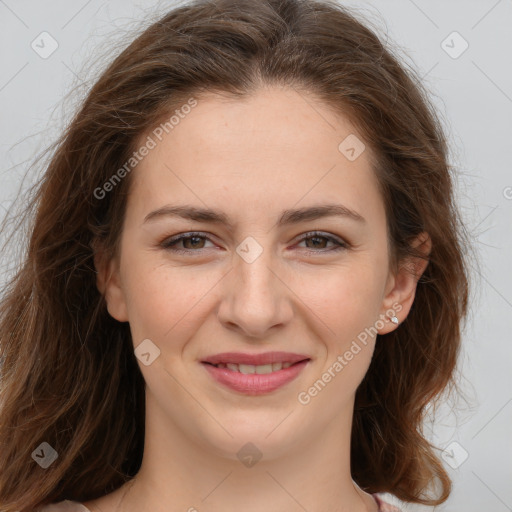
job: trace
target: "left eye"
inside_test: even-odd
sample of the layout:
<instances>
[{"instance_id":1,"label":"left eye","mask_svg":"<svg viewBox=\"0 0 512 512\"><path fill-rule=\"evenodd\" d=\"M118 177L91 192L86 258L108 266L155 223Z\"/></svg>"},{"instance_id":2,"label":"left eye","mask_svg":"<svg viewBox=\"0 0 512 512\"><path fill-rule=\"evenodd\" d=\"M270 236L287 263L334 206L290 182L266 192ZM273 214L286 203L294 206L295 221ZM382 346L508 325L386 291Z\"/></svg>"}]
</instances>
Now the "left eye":
<instances>
[{"instance_id":1,"label":"left eye","mask_svg":"<svg viewBox=\"0 0 512 512\"><path fill-rule=\"evenodd\" d=\"M205 249L204 243L210 239L202 233L187 233L164 240L161 245L164 249L178 253L183 253L198 252L202 249ZM339 250L348 248L348 244L341 240L329 235L317 232L309 233L302 237L299 243L310 241L311 245L307 249L313 252L326 252ZM335 246L329 249L325 247L330 241ZM181 243L184 248L177 248L176 246Z\"/></svg>"},{"instance_id":2,"label":"left eye","mask_svg":"<svg viewBox=\"0 0 512 512\"><path fill-rule=\"evenodd\" d=\"M324 247L319 247L319 244L324 245L329 242L333 242L334 246L333 248L322 251L325 252L335 250L345 249L349 247L346 243L331 236L320 233L310 233L303 237L300 242L307 241L309 240L313 242L313 249L324 249Z\"/></svg>"}]
</instances>

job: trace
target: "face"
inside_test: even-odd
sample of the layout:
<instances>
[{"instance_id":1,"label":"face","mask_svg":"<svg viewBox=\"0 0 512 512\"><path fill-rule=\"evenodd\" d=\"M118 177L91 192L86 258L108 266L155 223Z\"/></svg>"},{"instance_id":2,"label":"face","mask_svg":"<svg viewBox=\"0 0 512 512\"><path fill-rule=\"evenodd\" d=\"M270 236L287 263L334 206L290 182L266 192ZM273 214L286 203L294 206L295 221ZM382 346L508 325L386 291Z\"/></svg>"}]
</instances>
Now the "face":
<instances>
[{"instance_id":1,"label":"face","mask_svg":"<svg viewBox=\"0 0 512 512\"><path fill-rule=\"evenodd\" d=\"M370 163L369 150L356 145L358 135L350 123L319 102L290 89L267 88L243 100L229 100L216 96L197 98L197 105L159 140L153 136L157 144L134 169L118 259L109 263L109 277L101 283L111 316L129 323L145 384L150 415L172 428L180 437L231 459L244 443L251 441L272 458L320 437L328 425L347 420L352 415L354 395L370 364L377 332L386 333L396 327L387 318L393 308L402 322L414 297L414 280L390 273L385 210Z\"/></svg>"}]
</instances>

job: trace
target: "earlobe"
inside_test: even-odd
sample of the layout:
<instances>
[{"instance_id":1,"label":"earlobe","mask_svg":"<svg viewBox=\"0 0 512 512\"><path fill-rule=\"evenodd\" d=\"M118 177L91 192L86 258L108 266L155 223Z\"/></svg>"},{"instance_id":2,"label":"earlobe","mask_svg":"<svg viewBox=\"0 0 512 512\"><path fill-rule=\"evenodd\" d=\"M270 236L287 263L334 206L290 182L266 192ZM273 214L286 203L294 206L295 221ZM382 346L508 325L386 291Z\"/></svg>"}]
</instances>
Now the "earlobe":
<instances>
[{"instance_id":1,"label":"earlobe","mask_svg":"<svg viewBox=\"0 0 512 512\"><path fill-rule=\"evenodd\" d=\"M413 304L416 292L418 281L423 274L427 267L429 262L428 257L431 251L432 242L427 232L423 232L412 242L412 247L418 249L424 257L411 257L400 263L397 275L391 276L392 286L383 301L383 310L380 317L384 327L378 330L379 334L385 334L392 331L401 323L405 320Z\"/></svg>"},{"instance_id":2,"label":"earlobe","mask_svg":"<svg viewBox=\"0 0 512 512\"><path fill-rule=\"evenodd\" d=\"M121 322L128 322L128 316L124 292L121 285L119 266L115 257L107 259L103 251L99 250L94 254L94 263L96 270L96 284L99 291L104 297L109 314L115 319Z\"/></svg>"}]
</instances>

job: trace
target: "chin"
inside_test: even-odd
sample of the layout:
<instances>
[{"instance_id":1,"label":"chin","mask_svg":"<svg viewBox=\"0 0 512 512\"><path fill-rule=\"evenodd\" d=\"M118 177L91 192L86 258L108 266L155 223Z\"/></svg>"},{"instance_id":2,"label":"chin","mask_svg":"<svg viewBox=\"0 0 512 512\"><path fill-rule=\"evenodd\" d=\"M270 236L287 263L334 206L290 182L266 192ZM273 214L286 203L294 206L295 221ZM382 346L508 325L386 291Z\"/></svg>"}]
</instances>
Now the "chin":
<instances>
[{"instance_id":1,"label":"chin","mask_svg":"<svg viewBox=\"0 0 512 512\"><path fill-rule=\"evenodd\" d=\"M218 420L228 429L229 434L221 428L209 429L201 433L199 437L204 447L218 456L231 460L240 460L243 464L246 457L255 459L270 460L281 457L294 448L300 441L299 436L304 436L304 429L292 421L293 414L288 418L290 408L284 413L262 414L261 410L252 414L240 411L236 414L231 415L229 420L224 416Z\"/></svg>"}]
</instances>

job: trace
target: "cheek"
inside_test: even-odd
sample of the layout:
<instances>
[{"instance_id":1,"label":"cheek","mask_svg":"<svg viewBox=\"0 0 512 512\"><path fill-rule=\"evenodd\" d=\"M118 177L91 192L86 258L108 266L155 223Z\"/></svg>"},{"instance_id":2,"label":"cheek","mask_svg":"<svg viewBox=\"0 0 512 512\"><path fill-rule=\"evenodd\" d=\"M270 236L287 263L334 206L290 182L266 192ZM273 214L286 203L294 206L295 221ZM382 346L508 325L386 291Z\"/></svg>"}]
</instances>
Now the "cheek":
<instances>
[{"instance_id":1,"label":"cheek","mask_svg":"<svg viewBox=\"0 0 512 512\"><path fill-rule=\"evenodd\" d=\"M314 286L307 287L305 282L302 289L301 298L312 310L315 318L319 318L328 328L322 328L319 338L323 344L325 352L315 373L311 388L303 390L306 399L315 397L316 408L320 411L329 411L326 415L331 415L333 410L340 410L351 399L368 370L373 355L376 333L373 329L378 318L382 298L381 291L381 276L371 264L335 269L331 272L323 274L319 272L311 282Z\"/></svg>"},{"instance_id":2,"label":"cheek","mask_svg":"<svg viewBox=\"0 0 512 512\"><path fill-rule=\"evenodd\" d=\"M301 301L309 307L326 325L337 339L345 339L368 325L368 323L373 324L378 317L382 299L383 276L378 267L372 262L363 262L362 257L358 264L349 264L329 269L314 269L308 273L303 273L296 285Z\"/></svg>"},{"instance_id":3,"label":"cheek","mask_svg":"<svg viewBox=\"0 0 512 512\"><path fill-rule=\"evenodd\" d=\"M137 258L132 258L125 261L125 267L130 269L124 280L128 313L130 320L130 325L135 344L146 338L150 339L160 346L169 345L169 340L173 340L173 347L177 348L178 341L187 339L190 331L204 315L202 313L207 303L208 293L213 290L215 284L221 276L212 270L201 272L197 268L189 267L175 267L167 264L149 265L149 259Z\"/></svg>"},{"instance_id":4,"label":"cheek","mask_svg":"<svg viewBox=\"0 0 512 512\"><path fill-rule=\"evenodd\" d=\"M222 266L175 265L152 252L144 252L129 243L125 246L121 271L131 329L135 345L148 337L160 346L169 345L169 340L173 340L173 348L190 338L211 313L212 305L212 294L216 296L226 269ZM298 300L298 315L309 317L309 324L327 344L334 345L340 350L365 328L373 325L377 318L382 298L381 290L383 277L380 260L370 251L348 255L344 263L333 265L315 265L284 269L281 275L292 291L286 299L293 302Z\"/></svg>"}]
</instances>

